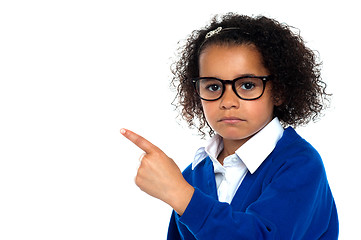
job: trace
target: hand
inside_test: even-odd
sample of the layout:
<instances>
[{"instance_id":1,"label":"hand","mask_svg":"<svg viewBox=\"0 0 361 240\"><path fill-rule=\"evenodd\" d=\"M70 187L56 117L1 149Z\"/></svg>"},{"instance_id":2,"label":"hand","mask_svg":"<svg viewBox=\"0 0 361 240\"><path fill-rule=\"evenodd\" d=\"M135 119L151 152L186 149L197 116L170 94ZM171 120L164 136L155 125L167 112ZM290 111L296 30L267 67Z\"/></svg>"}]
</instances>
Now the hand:
<instances>
[{"instance_id":1,"label":"hand","mask_svg":"<svg viewBox=\"0 0 361 240\"><path fill-rule=\"evenodd\" d=\"M184 179L182 174L176 163L157 147L144 138L126 129L121 129L119 132L145 152L142 156L140 165L135 180L136 185L143 191L150 195L163 201L170 205L179 215L182 215L189 203L195 189Z\"/></svg>"}]
</instances>

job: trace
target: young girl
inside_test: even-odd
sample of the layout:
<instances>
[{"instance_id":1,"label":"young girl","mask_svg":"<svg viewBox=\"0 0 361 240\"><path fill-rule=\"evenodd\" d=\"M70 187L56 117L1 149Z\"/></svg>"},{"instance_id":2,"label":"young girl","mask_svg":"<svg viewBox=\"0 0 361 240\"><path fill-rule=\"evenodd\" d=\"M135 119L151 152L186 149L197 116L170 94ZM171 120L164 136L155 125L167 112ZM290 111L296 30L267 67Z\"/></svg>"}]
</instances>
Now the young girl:
<instances>
[{"instance_id":1,"label":"young girl","mask_svg":"<svg viewBox=\"0 0 361 240\"><path fill-rule=\"evenodd\" d=\"M211 139L206 147L199 149L193 162L182 174L176 164L158 148L140 136L123 128L121 133L144 151L135 181L142 190L167 203L174 209L169 226L168 239L329 239L338 239L338 219L335 205L321 158L315 149L297 134L291 126L301 125L317 118L324 107L323 101L328 99L325 90L326 85L320 78L319 65L313 52L305 46L301 37L291 31L289 27L274 20L264 17L250 17L233 14L228 14L220 18L216 16L208 27L193 32L182 51L181 57L174 67L174 84L178 85L179 106L182 115L191 127L197 126L203 137L208 130Z\"/></svg>"}]
</instances>

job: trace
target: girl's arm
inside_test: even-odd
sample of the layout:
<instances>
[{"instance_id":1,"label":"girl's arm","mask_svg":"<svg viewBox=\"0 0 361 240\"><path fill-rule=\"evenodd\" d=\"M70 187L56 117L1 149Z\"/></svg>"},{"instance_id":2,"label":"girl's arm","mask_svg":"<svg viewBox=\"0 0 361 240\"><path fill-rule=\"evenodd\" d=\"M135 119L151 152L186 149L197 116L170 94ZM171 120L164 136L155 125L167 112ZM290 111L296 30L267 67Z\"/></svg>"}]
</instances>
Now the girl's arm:
<instances>
[{"instance_id":1,"label":"girl's arm","mask_svg":"<svg viewBox=\"0 0 361 240\"><path fill-rule=\"evenodd\" d=\"M337 221L331 221L337 215L321 159L317 161L302 156L281 166L276 173L271 181L264 189L258 199L249 206L245 212L234 211L229 203L222 203L189 184L184 178L176 164L158 148L142 137L128 130L122 129L121 133L136 145L145 151L136 178L136 183L144 192L169 204L178 214L173 214L171 222L174 230L176 230L176 221L180 224L180 231L177 236L183 235L190 231L195 238L200 240L223 239L337 239L338 225ZM168 239L174 239L170 235Z\"/></svg>"},{"instance_id":2,"label":"girl's arm","mask_svg":"<svg viewBox=\"0 0 361 240\"><path fill-rule=\"evenodd\" d=\"M337 239L338 231L337 213L331 192L329 188L324 169L321 159L299 156L281 165L273 168L272 173L263 186L261 195L243 211L236 211L227 203L223 203L196 188L190 203L182 216L173 215L174 219L178 224L180 235L187 235L189 230L196 239L319 239Z\"/></svg>"}]
</instances>

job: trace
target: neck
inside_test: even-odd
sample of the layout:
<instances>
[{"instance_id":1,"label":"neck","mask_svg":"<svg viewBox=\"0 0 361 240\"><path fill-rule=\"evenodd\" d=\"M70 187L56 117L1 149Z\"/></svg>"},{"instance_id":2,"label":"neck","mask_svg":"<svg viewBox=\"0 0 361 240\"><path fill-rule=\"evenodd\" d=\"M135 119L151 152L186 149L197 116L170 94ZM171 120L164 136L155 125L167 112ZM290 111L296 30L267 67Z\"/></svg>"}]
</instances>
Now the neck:
<instances>
[{"instance_id":1,"label":"neck","mask_svg":"<svg viewBox=\"0 0 361 240\"><path fill-rule=\"evenodd\" d=\"M223 139L223 143L224 147L218 157L218 160L223 166L223 162L225 158L235 153L235 151L239 148L246 142L250 139L248 138L244 139L236 140Z\"/></svg>"}]
</instances>

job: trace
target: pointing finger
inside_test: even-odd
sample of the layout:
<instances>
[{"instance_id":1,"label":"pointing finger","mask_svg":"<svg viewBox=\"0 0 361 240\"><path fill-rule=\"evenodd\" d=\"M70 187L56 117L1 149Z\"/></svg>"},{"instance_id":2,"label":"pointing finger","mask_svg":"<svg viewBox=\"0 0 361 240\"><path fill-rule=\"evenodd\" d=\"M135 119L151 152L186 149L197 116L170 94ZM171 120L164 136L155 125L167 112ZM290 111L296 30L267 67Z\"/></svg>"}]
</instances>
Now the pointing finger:
<instances>
[{"instance_id":1,"label":"pointing finger","mask_svg":"<svg viewBox=\"0 0 361 240\"><path fill-rule=\"evenodd\" d=\"M150 153L158 150L158 148L150 142L141 136L129 130L122 128L119 132L123 135L137 146L147 153Z\"/></svg>"}]
</instances>

